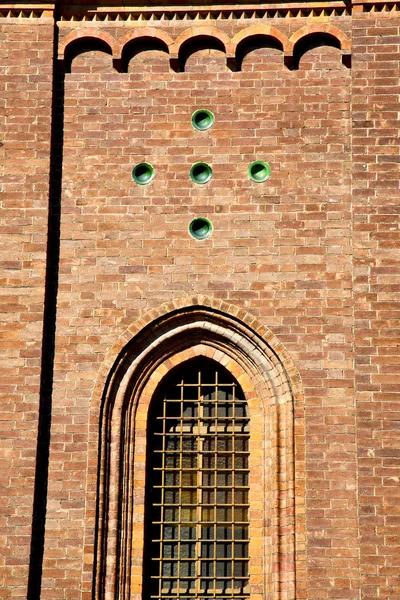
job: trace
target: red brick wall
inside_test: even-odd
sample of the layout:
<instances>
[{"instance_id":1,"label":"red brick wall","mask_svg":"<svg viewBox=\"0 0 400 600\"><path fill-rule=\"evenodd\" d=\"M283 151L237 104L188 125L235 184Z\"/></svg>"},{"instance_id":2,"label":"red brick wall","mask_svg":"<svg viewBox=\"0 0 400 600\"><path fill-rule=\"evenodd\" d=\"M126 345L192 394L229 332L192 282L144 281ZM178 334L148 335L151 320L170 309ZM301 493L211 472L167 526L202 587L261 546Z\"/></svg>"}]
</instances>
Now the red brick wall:
<instances>
[{"instance_id":1,"label":"red brick wall","mask_svg":"<svg viewBox=\"0 0 400 600\"><path fill-rule=\"evenodd\" d=\"M396 326L399 165L398 124L398 13L387 16L354 12L353 16L329 20L352 39L353 69L342 65L340 49L325 46L312 49L301 58L298 71L285 67L281 50L263 47L246 53L240 73L228 69L225 55L217 50L196 51L188 57L184 73L171 70L166 52L142 51L130 61L127 74L114 71L111 56L93 50L77 56L65 78L64 150L60 264L48 506L42 598L90 599L93 531L84 527L93 518L94 492L87 482L90 404L96 380L107 353L128 326L149 310L186 295L204 294L237 306L258 318L287 348L302 377L305 408L305 545L301 549L307 577L299 575L297 599L397 599L399 592L398 432ZM7 417L2 441L6 462L1 520L6 534L2 585L9 597L25 597L36 443L48 188L52 42L51 25L23 19L4 24L3 62L5 115L3 189L10 220L2 222L9 239L4 247L6 298L2 389ZM189 237L188 226L194 216L207 216L215 226L211 237L200 242ZM263 158L272 166L271 179L262 185L251 182L246 175L249 162ZM215 126L206 133L192 130L190 114L202 106L215 112ZM157 170L155 180L147 186L138 186L131 179L132 166L146 160ZM195 185L189 178L190 165L199 160L211 163L214 175L208 185ZM288 36L313 20L300 17L267 21ZM156 24L174 38L194 23L190 22ZM231 37L251 22L223 21L217 26ZM129 24L98 27L118 40L130 30ZM60 40L70 33L71 26L61 26Z\"/></svg>"},{"instance_id":2,"label":"red brick wall","mask_svg":"<svg viewBox=\"0 0 400 600\"><path fill-rule=\"evenodd\" d=\"M46 250L49 180L50 125L52 89L53 27L50 19L10 19L0 19L0 51L1 161L0 286L1 355L0 362L1 381L0 446L1 463L0 486L1 567L0 582L2 598L25 598L28 572L37 435Z\"/></svg>"},{"instance_id":3,"label":"red brick wall","mask_svg":"<svg viewBox=\"0 0 400 600\"><path fill-rule=\"evenodd\" d=\"M350 94L352 73L342 65L340 50L324 47L306 53L297 72L284 67L281 50L259 49L245 56L241 73L227 70L225 57L220 51L202 51L189 56L184 73L173 73L163 52L145 52L132 59L127 74L114 72L109 55L89 52L76 57L66 78L65 153L63 183L59 309L51 460L50 497L57 493L57 507L49 512L47 530L49 548L59 547L60 557L44 586L56 585L52 597L57 598L59 585L66 577L73 587L79 587L85 499L86 447L89 400L97 371L116 335L149 308L189 293L203 293L236 304L260 318L285 343L301 372L306 396L308 559L308 589L303 595L308 598L358 597L355 416L352 367ZM215 228L212 237L202 242L193 241L186 232L191 219L199 214L210 218ZM193 131L190 118L194 109L204 106L214 111L217 123L208 133ZM259 157L271 163L272 175L267 184L250 183L246 172L248 164ZM131 182L132 165L143 160L153 163L157 176L150 185L141 187ZM203 187L190 182L189 168L197 159L212 163L215 177ZM167 30L175 36L186 27ZM231 36L234 30L229 23L225 29ZM294 32L304 21L291 25Z\"/></svg>"},{"instance_id":4,"label":"red brick wall","mask_svg":"<svg viewBox=\"0 0 400 600\"><path fill-rule=\"evenodd\" d=\"M361 16L353 19L353 49L354 53L353 94L354 127L353 148L354 230L354 269L356 381L358 416L359 485L362 591L362 600L370 600L380 597L391 600L399 597L400 514L399 469L400 448L399 439L400 408L399 401L399 246L399 161L399 46L400 18L398 14Z\"/></svg>"}]
</instances>

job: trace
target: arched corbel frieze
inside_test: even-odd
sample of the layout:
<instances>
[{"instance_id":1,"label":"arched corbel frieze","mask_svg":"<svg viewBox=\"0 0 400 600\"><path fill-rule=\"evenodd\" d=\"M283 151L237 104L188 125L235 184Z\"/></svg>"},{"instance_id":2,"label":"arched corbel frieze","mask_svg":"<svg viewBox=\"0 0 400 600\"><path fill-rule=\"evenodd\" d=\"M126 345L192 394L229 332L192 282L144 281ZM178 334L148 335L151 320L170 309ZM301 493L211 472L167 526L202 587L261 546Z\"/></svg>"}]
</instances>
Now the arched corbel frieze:
<instances>
[{"instance_id":1,"label":"arched corbel frieze","mask_svg":"<svg viewBox=\"0 0 400 600\"><path fill-rule=\"evenodd\" d=\"M75 30L66 35L59 43L58 54L58 60L65 65L66 70L68 71L73 58L83 51L87 51L92 49L102 51L110 55L114 59L115 53L116 40L109 33L93 28L83 28L85 29Z\"/></svg>"},{"instance_id":2,"label":"arched corbel frieze","mask_svg":"<svg viewBox=\"0 0 400 600\"><path fill-rule=\"evenodd\" d=\"M181 34L178 37L173 44L170 49L171 58L178 59L183 45L188 42L200 37L205 37L212 38L221 43L227 53L230 53L230 38L223 32L217 28L212 26L199 26L197 27L192 27L186 30Z\"/></svg>"},{"instance_id":3,"label":"arched corbel frieze","mask_svg":"<svg viewBox=\"0 0 400 600\"><path fill-rule=\"evenodd\" d=\"M170 48L173 44L173 39L167 33L160 29L148 27L144 27L129 32L121 38L118 41L115 46L114 65L116 70L124 72L126 70L129 57L129 52L131 48L136 48L140 53L140 48L141 44L145 46L145 49L163 50L168 56L170 53Z\"/></svg>"},{"instance_id":4,"label":"arched corbel frieze","mask_svg":"<svg viewBox=\"0 0 400 600\"><path fill-rule=\"evenodd\" d=\"M226 54L227 64L231 66L236 65L240 48L253 38L270 38L282 47L285 63L288 67L292 66L293 56L300 44L308 37L321 34L331 37L338 45L342 51L344 64L348 64L351 51L351 42L342 30L331 24L317 23L310 23L292 34L290 39L276 27L269 25L255 25L242 29L232 39L225 33L214 26L194 26L181 33L175 40L166 32L158 28L148 27L135 28L117 41L109 33L93 28L86 28L74 31L66 35L59 43L58 59L63 62L66 56L73 47L79 48L79 43L86 44L91 40L103 45L104 50L111 54L115 68L119 70L123 54L129 45L136 42L140 44L141 40L152 40L169 54L171 65L174 70L179 70L184 62L184 54L201 39L210 41L210 48L216 47Z\"/></svg>"},{"instance_id":5,"label":"arched corbel frieze","mask_svg":"<svg viewBox=\"0 0 400 600\"><path fill-rule=\"evenodd\" d=\"M188 29L178 36L174 43L170 48L170 55L171 65L174 70L182 69L185 61L185 54L192 47L202 39L210 41L209 48L217 47L226 54L227 59L234 58L234 55L230 39L224 32L213 26L196 26Z\"/></svg>"},{"instance_id":6,"label":"arched corbel frieze","mask_svg":"<svg viewBox=\"0 0 400 600\"><path fill-rule=\"evenodd\" d=\"M351 51L351 42L341 30L335 26L321 23L315 23L306 25L295 32L290 38L290 42L294 47L301 39L312 34L321 34L323 33L331 36L336 39L343 52L347 53Z\"/></svg>"},{"instance_id":7,"label":"arched corbel frieze","mask_svg":"<svg viewBox=\"0 0 400 600\"><path fill-rule=\"evenodd\" d=\"M161 29L149 27L144 27L129 32L116 42L114 56L116 59L121 58L125 47L132 42L142 39L152 39L164 45L169 52L174 43L172 37Z\"/></svg>"},{"instance_id":8,"label":"arched corbel frieze","mask_svg":"<svg viewBox=\"0 0 400 600\"><path fill-rule=\"evenodd\" d=\"M306 44L308 40L311 41L319 36L325 36L326 45L332 45L342 50L342 63L347 67L351 67L351 40L338 28L330 24L316 23L304 26L297 31L290 37L290 41L293 45L293 55L292 64L293 68L298 68L299 61L301 56L301 49L302 45Z\"/></svg>"},{"instance_id":9,"label":"arched corbel frieze","mask_svg":"<svg viewBox=\"0 0 400 600\"><path fill-rule=\"evenodd\" d=\"M268 25L255 25L246 28L237 33L232 40L232 52L234 56L234 63L237 71L241 69L242 60L247 47L256 40L261 40L262 44L268 45L271 44L281 49L285 60L292 55L292 46L286 35L281 32L275 27Z\"/></svg>"},{"instance_id":10,"label":"arched corbel frieze","mask_svg":"<svg viewBox=\"0 0 400 600\"><path fill-rule=\"evenodd\" d=\"M268 25L255 25L246 28L237 33L232 40L232 50L235 56L239 46L248 40L255 37L262 37L271 38L281 44L285 56L292 52L293 46L289 41L288 37L277 29L278 28Z\"/></svg>"}]
</instances>

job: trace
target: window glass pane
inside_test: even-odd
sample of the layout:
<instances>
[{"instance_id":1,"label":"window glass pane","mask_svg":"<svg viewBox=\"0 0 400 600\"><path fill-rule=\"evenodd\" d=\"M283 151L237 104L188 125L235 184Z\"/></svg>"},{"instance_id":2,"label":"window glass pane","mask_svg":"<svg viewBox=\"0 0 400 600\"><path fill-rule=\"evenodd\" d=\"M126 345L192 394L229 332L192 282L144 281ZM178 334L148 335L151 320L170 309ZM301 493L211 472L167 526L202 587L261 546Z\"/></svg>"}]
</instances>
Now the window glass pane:
<instances>
[{"instance_id":1,"label":"window glass pane","mask_svg":"<svg viewBox=\"0 0 400 600\"><path fill-rule=\"evenodd\" d=\"M179 501L179 493L177 489L165 489L164 494L164 503L167 504L177 504Z\"/></svg>"},{"instance_id":2,"label":"window glass pane","mask_svg":"<svg viewBox=\"0 0 400 600\"><path fill-rule=\"evenodd\" d=\"M248 596L248 415L243 393L229 372L212 361L196 359L185 364L167 377L153 400L149 411L145 524L146 528L145 547L144 600L206 600L245 600Z\"/></svg>"},{"instance_id":3,"label":"window glass pane","mask_svg":"<svg viewBox=\"0 0 400 600\"><path fill-rule=\"evenodd\" d=\"M196 531L195 527L185 526L187 525L181 525L180 530L180 539L183 540L195 540L196 538Z\"/></svg>"}]
</instances>

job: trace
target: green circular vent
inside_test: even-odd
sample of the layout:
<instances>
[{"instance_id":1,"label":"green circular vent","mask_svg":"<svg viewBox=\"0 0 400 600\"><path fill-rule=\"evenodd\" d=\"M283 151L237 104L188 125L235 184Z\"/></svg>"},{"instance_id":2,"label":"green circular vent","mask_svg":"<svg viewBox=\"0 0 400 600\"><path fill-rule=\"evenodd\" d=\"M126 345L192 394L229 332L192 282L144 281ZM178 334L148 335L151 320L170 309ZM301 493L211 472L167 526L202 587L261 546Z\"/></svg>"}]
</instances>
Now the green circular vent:
<instances>
[{"instance_id":1,"label":"green circular vent","mask_svg":"<svg viewBox=\"0 0 400 600\"><path fill-rule=\"evenodd\" d=\"M204 239L210 236L213 230L212 223L208 219L201 217L196 218L190 223L189 228L190 235L194 238L200 240Z\"/></svg>"},{"instance_id":2,"label":"green circular vent","mask_svg":"<svg viewBox=\"0 0 400 600\"><path fill-rule=\"evenodd\" d=\"M141 185L144 185L149 183L154 179L155 173L154 169L151 164L145 163L139 163L133 168L132 173L132 177L135 182Z\"/></svg>"},{"instance_id":3,"label":"green circular vent","mask_svg":"<svg viewBox=\"0 0 400 600\"><path fill-rule=\"evenodd\" d=\"M200 184L204 184L208 182L212 176L212 167L205 163L200 162L192 165L190 172L190 176L193 182Z\"/></svg>"},{"instance_id":4,"label":"green circular vent","mask_svg":"<svg viewBox=\"0 0 400 600\"><path fill-rule=\"evenodd\" d=\"M248 168L248 172L250 179L254 181L259 183L264 182L269 178L271 174L271 170L269 165L262 161L255 161L250 164Z\"/></svg>"},{"instance_id":5,"label":"green circular vent","mask_svg":"<svg viewBox=\"0 0 400 600\"><path fill-rule=\"evenodd\" d=\"M199 109L194 112L192 116L192 124L194 128L200 131L204 131L212 127L215 121L214 114L210 111L206 109Z\"/></svg>"}]
</instances>

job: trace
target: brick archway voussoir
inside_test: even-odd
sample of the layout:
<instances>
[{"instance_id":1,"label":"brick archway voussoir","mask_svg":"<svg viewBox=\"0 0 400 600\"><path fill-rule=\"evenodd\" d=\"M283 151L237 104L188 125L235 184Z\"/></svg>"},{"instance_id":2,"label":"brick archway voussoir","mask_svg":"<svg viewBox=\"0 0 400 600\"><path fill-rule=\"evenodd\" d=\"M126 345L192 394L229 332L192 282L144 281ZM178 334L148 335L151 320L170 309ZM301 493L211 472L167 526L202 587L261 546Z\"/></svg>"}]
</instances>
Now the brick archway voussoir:
<instances>
[{"instance_id":1,"label":"brick archway voussoir","mask_svg":"<svg viewBox=\"0 0 400 600\"><path fill-rule=\"evenodd\" d=\"M338 42L343 52L348 53L351 49L351 42L344 33L340 29L333 25L320 23L315 23L306 25L293 33L289 40L293 47L303 38L309 35L316 34L326 34L335 38Z\"/></svg>"},{"instance_id":2,"label":"brick archway voussoir","mask_svg":"<svg viewBox=\"0 0 400 600\"><path fill-rule=\"evenodd\" d=\"M186 30L181 34L178 37L170 48L170 56L174 59L178 59L185 44L199 37L205 37L212 38L220 42L223 46L228 57L231 57L231 41L227 34L216 27L212 26L198 26L196 27L192 27Z\"/></svg>"},{"instance_id":3,"label":"brick archway voussoir","mask_svg":"<svg viewBox=\"0 0 400 600\"><path fill-rule=\"evenodd\" d=\"M92 39L96 41L100 41L105 43L110 48L110 52L113 57L115 56L116 44L114 37L106 32L93 28L86 28L74 31L73 31L68 34L60 41L58 51L58 60L64 60L66 53L71 45L76 42L88 40Z\"/></svg>"},{"instance_id":4,"label":"brick archway voussoir","mask_svg":"<svg viewBox=\"0 0 400 600\"><path fill-rule=\"evenodd\" d=\"M240 44L256 36L269 37L276 40L282 44L283 51L285 56L290 55L293 49L293 44L291 43L286 35L273 26L269 25L253 25L242 30L235 35L232 40L232 48L235 55Z\"/></svg>"},{"instance_id":5,"label":"brick archway voussoir","mask_svg":"<svg viewBox=\"0 0 400 600\"><path fill-rule=\"evenodd\" d=\"M174 42L171 36L161 29L148 27L143 27L129 32L117 41L115 45L115 53L114 58L119 59L121 58L125 48L130 42L147 38L153 39L164 44L169 51L170 47L173 46Z\"/></svg>"},{"instance_id":6,"label":"brick archway voussoir","mask_svg":"<svg viewBox=\"0 0 400 600\"><path fill-rule=\"evenodd\" d=\"M225 315L248 327L250 336L259 337L270 348L272 353L277 356L279 361L290 379L294 397L302 397L302 387L299 373L286 348L272 332L252 314L233 304L219 299L203 295L187 296L168 301L146 312L129 326L117 339L107 354L98 373L92 395L91 410L97 413L103 395L106 382L110 372L126 346L137 336L152 324L169 315L173 316L179 311L190 309L206 310L210 313L215 313L221 316Z\"/></svg>"}]
</instances>

